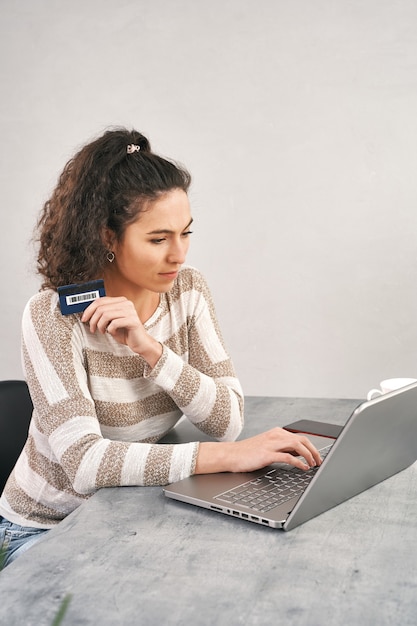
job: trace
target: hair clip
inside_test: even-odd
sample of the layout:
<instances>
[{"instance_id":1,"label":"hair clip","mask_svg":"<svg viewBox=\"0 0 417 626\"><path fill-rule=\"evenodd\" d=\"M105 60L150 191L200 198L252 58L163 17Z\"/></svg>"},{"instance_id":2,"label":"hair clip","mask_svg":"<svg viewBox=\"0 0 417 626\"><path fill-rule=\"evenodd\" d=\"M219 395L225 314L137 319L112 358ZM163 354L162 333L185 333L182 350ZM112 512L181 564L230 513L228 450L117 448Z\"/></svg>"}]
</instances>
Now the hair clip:
<instances>
[{"instance_id":1,"label":"hair clip","mask_svg":"<svg viewBox=\"0 0 417 626\"><path fill-rule=\"evenodd\" d=\"M129 144L128 146L127 144L127 153L130 154L134 153L135 152L139 152L140 150L140 145L133 144Z\"/></svg>"}]
</instances>

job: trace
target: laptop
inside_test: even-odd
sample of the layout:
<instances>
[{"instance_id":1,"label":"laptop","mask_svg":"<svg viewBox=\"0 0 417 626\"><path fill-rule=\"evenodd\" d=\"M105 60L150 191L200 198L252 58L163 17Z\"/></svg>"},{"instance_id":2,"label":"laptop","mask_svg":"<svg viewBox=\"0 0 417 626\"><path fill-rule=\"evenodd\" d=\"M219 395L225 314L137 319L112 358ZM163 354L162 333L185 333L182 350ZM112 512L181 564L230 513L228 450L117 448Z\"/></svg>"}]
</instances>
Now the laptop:
<instances>
[{"instance_id":1,"label":"laptop","mask_svg":"<svg viewBox=\"0 0 417 626\"><path fill-rule=\"evenodd\" d=\"M254 472L195 475L164 487L164 493L166 497L259 524L288 531L396 474L414 463L417 458L417 382L363 403L354 410L336 440L307 435L321 452L324 459L320 467L305 471L283 464L275 464ZM301 488L297 487L291 493L288 483L295 485L299 476L304 477L305 481ZM288 489L283 500L276 491Z\"/></svg>"}]
</instances>

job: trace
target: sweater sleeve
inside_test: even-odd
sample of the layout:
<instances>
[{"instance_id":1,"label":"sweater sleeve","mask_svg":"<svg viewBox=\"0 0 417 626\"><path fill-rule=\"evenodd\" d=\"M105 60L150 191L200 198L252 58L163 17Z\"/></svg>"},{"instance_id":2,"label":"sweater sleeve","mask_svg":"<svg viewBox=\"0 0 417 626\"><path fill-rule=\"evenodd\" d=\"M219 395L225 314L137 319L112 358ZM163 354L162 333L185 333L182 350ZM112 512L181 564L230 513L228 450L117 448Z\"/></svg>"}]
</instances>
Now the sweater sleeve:
<instances>
[{"instance_id":1,"label":"sweater sleeve","mask_svg":"<svg viewBox=\"0 0 417 626\"><path fill-rule=\"evenodd\" d=\"M193 297L188 300L188 358L184 359L167 346L163 345L163 354L154 369L145 368L145 374L169 394L187 418L203 432L221 441L234 441L242 430L244 401L242 389L236 376L232 362L226 349L217 319L211 294L204 278L198 271L190 269Z\"/></svg>"}]
</instances>

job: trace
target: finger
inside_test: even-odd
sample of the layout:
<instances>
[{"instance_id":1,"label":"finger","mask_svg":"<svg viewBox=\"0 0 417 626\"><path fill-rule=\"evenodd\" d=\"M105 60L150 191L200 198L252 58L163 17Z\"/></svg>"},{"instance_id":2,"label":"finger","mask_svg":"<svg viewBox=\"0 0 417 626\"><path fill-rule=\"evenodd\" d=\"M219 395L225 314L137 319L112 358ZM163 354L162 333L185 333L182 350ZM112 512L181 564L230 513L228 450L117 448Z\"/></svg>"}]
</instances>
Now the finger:
<instances>
[{"instance_id":1,"label":"finger","mask_svg":"<svg viewBox=\"0 0 417 626\"><path fill-rule=\"evenodd\" d=\"M321 465L323 459L322 458L319 451L307 437L303 436L301 439L302 444L309 450L313 457L316 465Z\"/></svg>"},{"instance_id":2,"label":"finger","mask_svg":"<svg viewBox=\"0 0 417 626\"><path fill-rule=\"evenodd\" d=\"M302 435L294 435L294 437L291 441L293 445L294 450L298 453L305 457L308 462L315 461L311 464L317 465L320 464L322 460L319 452L312 442L306 436Z\"/></svg>"},{"instance_id":3,"label":"finger","mask_svg":"<svg viewBox=\"0 0 417 626\"><path fill-rule=\"evenodd\" d=\"M106 306L114 304L120 304L128 300L124 297L112 297L104 296L93 301L84 311L81 318L81 322L88 322L97 310Z\"/></svg>"},{"instance_id":4,"label":"finger","mask_svg":"<svg viewBox=\"0 0 417 626\"><path fill-rule=\"evenodd\" d=\"M304 458L309 467L314 467L320 464L319 461L320 456L318 453L318 457L317 462L315 456L309 448L300 440L295 440L297 441L292 442L291 450L287 449L290 454L299 456Z\"/></svg>"},{"instance_id":5,"label":"finger","mask_svg":"<svg viewBox=\"0 0 417 626\"><path fill-rule=\"evenodd\" d=\"M320 453L315 449L308 445L301 443L300 453L305 459L310 466L310 467L314 467L321 464L321 460Z\"/></svg>"},{"instance_id":6,"label":"finger","mask_svg":"<svg viewBox=\"0 0 417 626\"><path fill-rule=\"evenodd\" d=\"M295 456L290 453L281 453L280 458L278 462L286 463L287 464L298 468L305 471L311 469L311 466L307 463L299 456Z\"/></svg>"},{"instance_id":7,"label":"finger","mask_svg":"<svg viewBox=\"0 0 417 626\"><path fill-rule=\"evenodd\" d=\"M130 303L126 301L115 302L112 298L108 303L103 303L100 305L96 305L95 310L89 311L84 321L89 324L91 332L95 332L97 329L104 334L107 330L110 323L115 320L123 320L122 324L127 325L131 324L133 319L138 316L132 316L131 308L129 305Z\"/></svg>"},{"instance_id":8,"label":"finger","mask_svg":"<svg viewBox=\"0 0 417 626\"><path fill-rule=\"evenodd\" d=\"M121 329L129 330L130 329L137 325L137 320L136 316L132 316L129 311L115 307L108 310L98 311L93 316L89 324L94 323L99 331L103 334L107 332L114 333Z\"/></svg>"},{"instance_id":9,"label":"finger","mask_svg":"<svg viewBox=\"0 0 417 626\"><path fill-rule=\"evenodd\" d=\"M86 324L91 318L96 309L96 302L93 302L85 309L81 317L81 321Z\"/></svg>"}]
</instances>

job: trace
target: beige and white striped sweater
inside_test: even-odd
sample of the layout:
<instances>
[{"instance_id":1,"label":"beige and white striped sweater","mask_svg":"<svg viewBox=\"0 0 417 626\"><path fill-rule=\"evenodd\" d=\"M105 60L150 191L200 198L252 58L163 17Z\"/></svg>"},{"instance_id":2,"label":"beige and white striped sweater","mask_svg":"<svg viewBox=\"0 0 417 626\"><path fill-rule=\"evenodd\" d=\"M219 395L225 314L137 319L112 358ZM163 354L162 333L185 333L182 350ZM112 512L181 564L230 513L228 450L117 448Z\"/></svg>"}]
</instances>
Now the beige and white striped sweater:
<instances>
[{"instance_id":1,"label":"beige and white striped sweater","mask_svg":"<svg viewBox=\"0 0 417 626\"><path fill-rule=\"evenodd\" d=\"M22 525L49 528L60 521L100 487L165 484L191 475L195 468L198 443L166 445L156 443L184 415L201 430L220 440L233 441L241 431L243 423L243 394L222 339L209 290L201 273L190 267L183 267L170 293L162 294L159 307L145 325L148 332L163 344L163 354L153 370L127 347L119 344L108 334L92 334L77 314L61 316L57 294L51 290L42 291L30 300L23 315L22 334L23 363L34 406L28 440L0 498L0 514L11 521Z\"/></svg>"}]
</instances>

